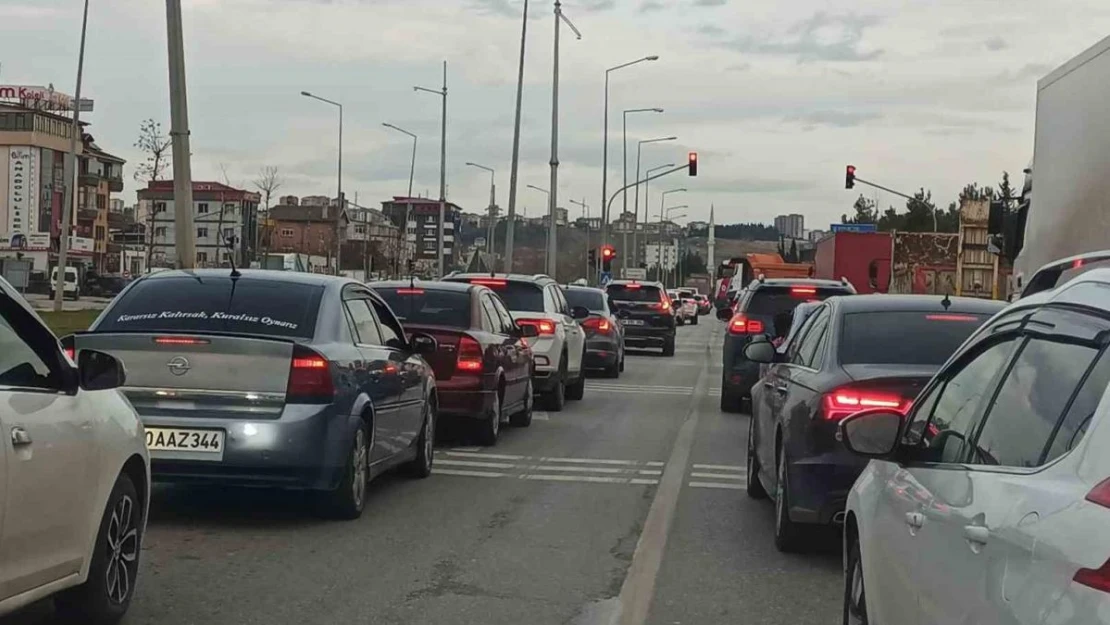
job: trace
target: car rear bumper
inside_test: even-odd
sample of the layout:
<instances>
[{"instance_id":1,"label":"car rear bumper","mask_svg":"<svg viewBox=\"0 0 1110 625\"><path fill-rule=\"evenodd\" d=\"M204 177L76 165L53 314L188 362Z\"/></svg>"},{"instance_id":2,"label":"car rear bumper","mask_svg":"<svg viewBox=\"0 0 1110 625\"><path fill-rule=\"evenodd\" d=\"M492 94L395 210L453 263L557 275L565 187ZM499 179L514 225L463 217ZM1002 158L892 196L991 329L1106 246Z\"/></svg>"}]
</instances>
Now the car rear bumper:
<instances>
[{"instance_id":1,"label":"car rear bumper","mask_svg":"<svg viewBox=\"0 0 1110 625\"><path fill-rule=\"evenodd\" d=\"M618 363L620 343L618 338L600 338L595 336L587 340L584 362L585 367L593 369L610 367Z\"/></svg>"},{"instance_id":2,"label":"car rear bumper","mask_svg":"<svg viewBox=\"0 0 1110 625\"><path fill-rule=\"evenodd\" d=\"M799 460L792 460L789 469L790 516L793 521L814 524L831 524L838 513L845 509L848 494L857 479L867 465L867 460L853 456L844 449Z\"/></svg>"},{"instance_id":3,"label":"car rear bumper","mask_svg":"<svg viewBox=\"0 0 1110 625\"><path fill-rule=\"evenodd\" d=\"M661 346L666 342L675 338L675 329L671 327L635 326L625 326L625 345L630 346L642 347L645 346L652 346L656 347Z\"/></svg>"},{"instance_id":4,"label":"car rear bumper","mask_svg":"<svg viewBox=\"0 0 1110 625\"><path fill-rule=\"evenodd\" d=\"M483 419L491 412L496 395L496 390L484 390L480 389L468 390L446 390L438 387L439 411L440 416Z\"/></svg>"}]
</instances>

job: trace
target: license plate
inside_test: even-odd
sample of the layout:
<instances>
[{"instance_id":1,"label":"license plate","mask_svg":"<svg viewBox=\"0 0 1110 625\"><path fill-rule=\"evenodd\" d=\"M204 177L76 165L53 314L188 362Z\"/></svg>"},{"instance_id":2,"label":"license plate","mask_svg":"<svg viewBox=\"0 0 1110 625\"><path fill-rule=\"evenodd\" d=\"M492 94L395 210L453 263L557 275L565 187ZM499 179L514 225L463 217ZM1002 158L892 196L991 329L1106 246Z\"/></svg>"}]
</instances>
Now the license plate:
<instances>
[{"instance_id":1,"label":"license plate","mask_svg":"<svg viewBox=\"0 0 1110 625\"><path fill-rule=\"evenodd\" d=\"M181 451L211 453L217 454L222 453L225 433L219 430L200 430L160 428L152 427L145 430L146 443L149 451Z\"/></svg>"},{"instance_id":2,"label":"license plate","mask_svg":"<svg viewBox=\"0 0 1110 625\"><path fill-rule=\"evenodd\" d=\"M621 321L623 325L636 326L640 326L644 325L644 321L636 319L626 319Z\"/></svg>"}]
</instances>

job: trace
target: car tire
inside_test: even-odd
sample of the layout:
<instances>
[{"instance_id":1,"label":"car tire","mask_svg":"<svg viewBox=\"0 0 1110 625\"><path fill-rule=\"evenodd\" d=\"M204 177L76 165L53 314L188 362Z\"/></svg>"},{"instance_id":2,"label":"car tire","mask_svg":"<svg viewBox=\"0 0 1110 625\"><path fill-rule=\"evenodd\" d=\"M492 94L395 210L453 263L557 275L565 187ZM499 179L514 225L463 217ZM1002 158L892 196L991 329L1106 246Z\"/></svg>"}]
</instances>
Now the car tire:
<instances>
[{"instance_id":1,"label":"car tire","mask_svg":"<svg viewBox=\"0 0 1110 625\"><path fill-rule=\"evenodd\" d=\"M666 357L673 357L675 353L675 340L673 336L668 338L664 339L664 344L662 350L662 355Z\"/></svg>"},{"instance_id":2,"label":"car tire","mask_svg":"<svg viewBox=\"0 0 1110 625\"><path fill-rule=\"evenodd\" d=\"M684 326L685 324L685 318L680 316L676 318L676 325L679 326Z\"/></svg>"},{"instance_id":3,"label":"car tire","mask_svg":"<svg viewBox=\"0 0 1110 625\"><path fill-rule=\"evenodd\" d=\"M691 324L694 325L698 325L699 321L698 316L695 315L695 316L691 318Z\"/></svg>"},{"instance_id":4,"label":"car tire","mask_svg":"<svg viewBox=\"0 0 1110 625\"><path fill-rule=\"evenodd\" d=\"M802 528L789 517L790 502L789 495L788 461L784 450L780 447L778 455L777 480L778 493L775 499L775 517L774 540L776 548L782 553L792 553L798 551L801 540Z\"/></svg>"},{"instance_id":5,"label":"car tire","mask_svg":"<svg viewBox=\"0 0 1110 625\"><path fill-rule=\"evenodd\" d=\"M323 493L323 507L327 517L339 520L353 520L359 518L364 510L368 480L369 458L371 447L368 423L363 421L352 438L342 478L337 488Z\"/></svg>"},{"instance_id":6,"label":"car tire","mask_svg":"<svg viewBox=\"0 0 1110 625\"><path fill-rule=\"evenodd\" d=\"M487 447L496 445L499 437L501 419L502 419L503 400L501 392L499 390L494 396L493 402L490 409L481 421L478 422L477 434L479 444Z\"/></svg>"},{"instance_id":7,"label":"car tire","mask_svg":"<svg viewBox=\"0 0 1110 625\"><path fill-rule=\"evenodd\" d=\"M69 589L58 595L55 602L57 613L63 620L92 625L110 625L119 621L125 614L133 597L141 552L144 508L139 498L136 487L128 475L120 474L115 482L99 527L87 579L82 585Z\"/></svg>"},{"instance_id":8,"label":"car tire","mask_svg":"<svg viewBox=\"0 0 1110 625\"><path fill-rule=\"evenodd\" d=\"M858 537L852 536L847 548L847 563L844 580L843 617L843 625L868 625L869 621L867 613L866 596L862 566L862 562Z\"/></svg>"},{"instance_id":9,"label":"car tire","mask_svg":"<svg viewBox=\"0 0 1110 625\"><path fill-rule=\"evenodd\" d=\"M618 360L611 365L604 368L603 372L603 376L607 378L619 378L621 370L621 364Z\"/></svg>"},{"instance_id":10,"label":"car tire","mask_svg":"<svg viewBox=\"0 0 1110 625\"><path fill-rule=\"evenodd\" d=\"M584 367L580 366L578 378L566 388L566 398L570 400L582 400L584 396L586 377Z\"/></svg>"},{"instance_id":11,"label":"car tire","mask_svg":"<svg viewBox=\"0 0 1110 625\"><path fill-rule=\"evenodd\" d=\"M559 373L556 374L557 378L555 385L544 397L544 403L547 410L554 412L561 412L565 406L566 398L566 376L565 369L560 369Z\"/></svg>"},{"instance_id":12,"label":"car tire","mask_svg":"<svg viewBox=\"0 0 1110 625\"><path fill-rule=\"evenodd\" d=\"M534 407L534 400L532 380L528 379L527 385L524 396L525 406L521 411L511 415L510 422L512 426L525 428L530 426L532 422Z\"/></svg>"},{"instance_id":13,"label":"car tire","mask_svg":"<svg viewBox=\"0 0 1110 625\"><path fill-rule=\"evenodd\" d=\"M622 349L620 354L619 371L622 374L625 370L625 353L622 347Z\"/></svg>"},{"instance_id":14,"label":"car tire","mask_svg":"<svg viewBox=\"0 0 1110 625\"><path fill-rule=\"evenodd\" d=\"M758 458L754 443L754 416L752 416L749 422L747 449L746 472L746 494L753 499L760 500L767 499L768 495L759 478L759 471Z\"/></svg>"},{"instance_id":15,"label":"car tire","mask_svg":"<svg viewBox=\"0 0 1110 625\"><path fill-rule=\"evenodd\" d=\"M720 411L726 413L737 413L741 412L741 402L739 397L736 392L731 390L726 387L722 387L720 399Z\"/></svg>"},{"instance_id":16,"label":"car tire","mask_svg":"<svg viewBox=\"0 0 1110 625\"><path fill-rule=\"evenodd\" d=\"M407 464L408 473L413 477L421 479L431 476L434 459L434 450L437 416L437 412L434 398L430 398L425 401L424 416L421 433L417 443L417 453L415 458Z\"/></svg>"}]
</instances>

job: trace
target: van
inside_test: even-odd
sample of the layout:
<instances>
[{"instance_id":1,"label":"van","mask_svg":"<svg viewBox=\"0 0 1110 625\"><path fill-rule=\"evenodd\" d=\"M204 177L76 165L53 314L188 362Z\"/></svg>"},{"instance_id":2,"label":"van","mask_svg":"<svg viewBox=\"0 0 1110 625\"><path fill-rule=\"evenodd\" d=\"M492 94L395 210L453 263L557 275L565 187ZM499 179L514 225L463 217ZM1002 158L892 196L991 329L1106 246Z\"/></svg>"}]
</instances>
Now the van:
<instances>
[{"instance_id":1,"label":"van","mask_svg":"<svg viewBox=\"0 0 1110 625\"><path fill-rule=\"evenodd\" d=\"M79 292L78 271L76 267L68 266L65 269L65 281L63 289L63 297L75 300L79 300ZM58 269L55 265L51 272L50 279L50 297L52 300L55 296L55 287L57 283L58 273Z\"/></svg>"}]
</instances>

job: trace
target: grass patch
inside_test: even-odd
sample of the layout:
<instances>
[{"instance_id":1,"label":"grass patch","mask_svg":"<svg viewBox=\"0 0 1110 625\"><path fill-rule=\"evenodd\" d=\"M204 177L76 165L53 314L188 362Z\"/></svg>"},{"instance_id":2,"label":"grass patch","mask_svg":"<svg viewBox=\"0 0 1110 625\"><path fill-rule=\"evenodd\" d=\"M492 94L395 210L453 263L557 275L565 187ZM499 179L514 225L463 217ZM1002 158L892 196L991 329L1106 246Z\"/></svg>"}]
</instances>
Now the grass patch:
<instances>
[{"instance_id":1,"label":"grass patch","mask_svg":"<svg viewBox=\"0 0 1110 625\"><path fill-rule=\"evenodd\" d=\"M60 337L79 331L87 330L92 323L102 311L98 309L86 309L82 310L54 312L55 311L37 311L37 313L56 335Z\"/></svg>"}]
</instances>

